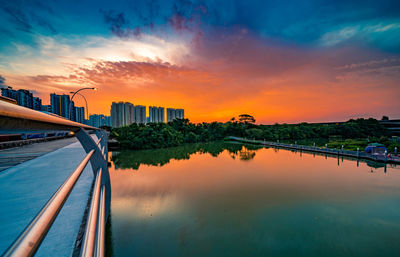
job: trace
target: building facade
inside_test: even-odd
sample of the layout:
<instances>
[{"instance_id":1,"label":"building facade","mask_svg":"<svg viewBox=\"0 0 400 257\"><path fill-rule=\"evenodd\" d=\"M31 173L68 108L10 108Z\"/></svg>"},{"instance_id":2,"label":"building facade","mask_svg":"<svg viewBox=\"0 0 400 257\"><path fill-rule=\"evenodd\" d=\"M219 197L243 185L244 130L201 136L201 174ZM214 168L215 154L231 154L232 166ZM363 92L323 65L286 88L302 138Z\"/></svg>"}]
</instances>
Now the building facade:
<instances>
[{"instance_id":1,"label":"building facade","mask_svg":"<svg viewBox=\"0 0 400 257\"><path fill-rule=\"evenodd\" d=\"M113 102L111 106L111 126L114 127L121 127L129 125L135 122L136 122L135 113L136 115L136 108L132 103L126 102Z\"/></svg>"},{"instance_id":2,"label":"building facade","mask_svg":"<svg viewBox=\"0 0 400 257\"><path fill-rule=\"evenodd\" d=\"M149 108L149 122L155 123L164 122L165 122L164 113L165 111L163 107L159 107L151 106Z\"/></svg>"},{"instance_id":3,"label":"building facade","mask_svg":"<svg viewBox=\"0 0 400 257\"><path fill-rule=\"evenodd\" d=\"M2 88L2 96L10 98L16 100L18 105L26 107L32 109L41 111L42 107L42 103L41 99L37 97L33 97L33 94L28 90L23 89L17 90L13 90L13 89L9 87L10 88Z\"/></svg>"},{"instance_id":4,"label":"building facade","mask_svg":"<svg viewBox=\"0 0 400 257\"><path fill-rule=\"evenodd\" d=\"M89 116L89 120L88 125L95 127L107 126L111 126L111 117L109 116L94 114Z\"/></svg>"},{"instance_id":5,"label":"building facade","mask_svg":"<svg viewBox=\"0 0 400 257\"><path fill-rule=\"evenodd\" d=\"M85 121L85 111L84 107L74 107L74 121L78 122L83 124Z\"/></svg>"},{"instance_id":6,"label":"building facade","mask_svg":"<svg viewBox=\"0 0 400 257\"><path fill-rule=\"evenodd\" d=\"M176 118L183 119L184 119L184 109L176 109L175 114L176 112L175 116L176 114Z\"/></svg>"},{"instance_id":7,"label":"building facade","mask_svg":"<svg viewBox=\"0 0 400 257\"><path fill-rule=\"evenodd\" d=\"M59 115L68 119L74 118L73 115L74 117L72 110L74 106L73 107L73 102L70 101L70 99L69 95L58 95L54 93L50 94L50 98L52 113Z\"/></svg>"},{"instance_id":8,"label":"building facade","mask_svg":"<svg viewBox=\"0 0 400 257\"><path fill-rule=\"evenodd\" d=\"M136 106L135 107L135 122L138 124L145 124L147 123L146 114L146 106L138 105Z\"/></svg>"},{"instance_id":9,"label":"building facade","mask_svg":"<svg viewBox=\"0 0 400 257\"><path fill-rule=\"evenodd\" d=\"M42 107L42 101L41 99L37 97L33 97L33 106L32 106L34 110L36 110L41 111Z\"/></svg>"},{"instance_id":10,"label":"building facade","mask_svg":"<svg viewBox=\"0 0 400 257\"><path fill-rule=\"evenodd\" d=\"M52 113L52 110L51 105L42 105L42 111Z\"/></svg>"},{"instance_id":11,"label":"building facade","mask_svg":"<svg viewBox=\"0 0 400 257\"><path fill-rule=\"evenodd\" d=\"M176 119L184 119L184 109L177 109L171 108L167 108L167 122L170 122Z\"/></svg>"},{"instance_id":12,"label":"building facade","mask_svg":"<svg viewBox=\"0 0 400 257\"><path fill-rule=\"evenodd\" d=\"M167 108L167 122L169 122L173 121L176 117L176 110L173 108Z\"/></svg>"}]
</instances>

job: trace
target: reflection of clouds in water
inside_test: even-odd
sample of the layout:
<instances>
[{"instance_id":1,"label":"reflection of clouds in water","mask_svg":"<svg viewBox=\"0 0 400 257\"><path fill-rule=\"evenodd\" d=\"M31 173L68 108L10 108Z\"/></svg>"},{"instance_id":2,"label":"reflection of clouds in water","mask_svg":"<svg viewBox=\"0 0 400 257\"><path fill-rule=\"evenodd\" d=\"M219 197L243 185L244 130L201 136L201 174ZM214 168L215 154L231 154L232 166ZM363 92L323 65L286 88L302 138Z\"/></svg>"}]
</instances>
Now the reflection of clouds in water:
<instances>
[{"instance_id":1,"label":"reflection of clouds in water","mask_svg":"<svg viewBox=\"0 0 400 257\"><path fill-rule=\"evenodd\" d=\"M148 218L166 215L168 214L172 214L182 211L179 209L182 205L179 198L176 194L170 194L140 195L133 197L120 197L113 200L113 213L118 213L118 215L125 215L131 217Z\"/></svg>"}]
</instances>

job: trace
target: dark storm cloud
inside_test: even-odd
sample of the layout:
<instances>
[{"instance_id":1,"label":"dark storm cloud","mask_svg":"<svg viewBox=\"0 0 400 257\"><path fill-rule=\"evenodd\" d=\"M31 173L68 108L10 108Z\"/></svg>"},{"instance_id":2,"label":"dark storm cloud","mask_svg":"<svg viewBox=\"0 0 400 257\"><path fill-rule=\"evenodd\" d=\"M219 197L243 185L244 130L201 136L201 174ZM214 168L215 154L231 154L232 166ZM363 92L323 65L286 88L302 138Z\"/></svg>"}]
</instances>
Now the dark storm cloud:
<instances>
[{"instance_id":1,"label":"dark storm cloud","mask_svg":"<svg viewBox=\"0 0 400 257\"><path fill-rule=\"evenodd\" d=\"M380 1L347 1L341 0L335 1L331 0L319 1L315 0L301 1L294 0L282 1L275 0L265 1L248 0L250 1L233 0L207 1L201 0L167 0L163 1L145 0L128 4L125 10L114 11L114 15L119 14L123 17L122 21L130 20L130 24L120 24L120 20L111 19L110 22L117 22L115 26L111 26L112 33L119 35L121 31L120 25L126 30L130 28L140 28L144 31L155 26L169 25L173 29L177 31L198 31L198 27L204 32L218 28L243 27L260 36L281 41L304 45L319 45L322 38L332 38L330 42L321 42L329 46L344 42L359 44L361 43L393 51L400 51L399 41L400 35L400 28L384 31L377 29L370 31L375 26L397 25L400 21L400 2L388 0ZM346 38L340 38L342 31L352 26L357 26L358 30Z\"/></svg>"},{"instance_id":2,"label":"dark storm cloud","mask_svg":"<svg viewBox=\"0 0 400 257\"><path fill-rule=\"evenodd\" d=\"M58 33L47 16L50 15L54 15L53 10L42 1L31 1L15 0L13 1L8 1L0 6L0 8L8 18L9 21L14 25L15 29L25 32L30 33L34 31L36 26L47 29L49 31L54 34Z\"/></svg>"},{"instance_id":3,"label":"dark storm cloud","mask_svg":"<svg viewBox=\"0 0 400 257\"><path fill-rule=\"evenodd\" d=\"M100 14L101 12L103 14L104 22L110 26L110 29L113 34L119 37L127 37L132 35L135 36L140 36L141 32L141 31L140 27L136 27L132 28L129 27L129 20L124 16L126 15L122 12L116 12L113 10L104 11L106 10L100 10Z\"/></svg>"}]
</instances>

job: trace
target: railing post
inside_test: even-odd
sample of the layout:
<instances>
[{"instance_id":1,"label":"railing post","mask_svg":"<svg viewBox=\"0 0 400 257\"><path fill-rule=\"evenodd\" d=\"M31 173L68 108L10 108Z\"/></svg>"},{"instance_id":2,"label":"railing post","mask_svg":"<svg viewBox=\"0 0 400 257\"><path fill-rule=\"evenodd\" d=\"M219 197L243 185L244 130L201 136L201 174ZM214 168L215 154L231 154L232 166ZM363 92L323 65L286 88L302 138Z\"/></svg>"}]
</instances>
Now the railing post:
<instances>
[{"instance_id":1,"label":"railing post","mask_svg":"<svg viewBox=\"0 0 400 257\"><path fill-rule=\"evenodd\" d=\"M97 171L101 168L103 172L102 173L101 184L105 186L105 217L107 218L109 214L111 197L111 188L107 162L101 152L101 149L98 147L93 139L84 129L81 129L75 133L76 136L82 145L82 146L86 152L91 151L89 150L96 149L90 161L93 171L95 177L96 177ZM103 132L104 134L102 141L101 139L100 145L105 145L106 153L107 156L107 136L106 132L103 131L99 132L95 132L100 139Z\"/></svg>"}]
</instances>

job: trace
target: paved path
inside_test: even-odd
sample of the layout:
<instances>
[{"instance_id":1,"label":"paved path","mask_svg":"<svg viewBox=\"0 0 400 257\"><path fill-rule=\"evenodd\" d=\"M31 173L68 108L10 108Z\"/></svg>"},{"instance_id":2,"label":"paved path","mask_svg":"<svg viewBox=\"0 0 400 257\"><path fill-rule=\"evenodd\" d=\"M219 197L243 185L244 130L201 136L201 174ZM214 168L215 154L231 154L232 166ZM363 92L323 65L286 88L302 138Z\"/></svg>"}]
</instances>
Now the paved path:
<instances>
[{"instance_id":1,"label":"paved path","mask_svg":"<svg viewBox=\"0 0 400 257\"><path fill-rule=\"evenodd\" d=\"M71 138L68 138L51 141L36 143L19 147L12 148L0 150L0 172L6 169L35 158L63 147L75 142L78 140L74 137Z\"/></svg>"},{"instance_id":2,"label":"paved path","mask_svg":"<svg viewBox=\"0 0 400 257\"><path fill-rule=\"evenodd\" d=\"M310 146L293 144L289 144L276 142L271 142L260 140L254 140L243 138L230 136L226 138L228 139L246 143L257 144L265 146L274 147L293 150L305 151L324 154L342 156L349 157L359 159L370 160L378 162L382 162L394 164L400 164L400 157L391 155L392 156L379 155L375 155L361 151L360 152L347 150L343 150L331 148Z\"/></svg>"},{"instance_id":3,"label":"paved path","mask_svg":"<svg viewBox=\"0 0 400 257\"><path fill-rule=\"evenodd\" d=\"M74 143L71 139L63 140L26 146L23 151L14 148L15 152L5 151L11 156L17 152L26 157L31 159L0 172L0 254L4 252L35 216L86 155L84 150L78 141ZM94 177L90 162L83 172L65 204L35 256L71 256L89 196ZM61 148L61 144L70 144ZM54 148L59 148L53 152ZM23 158L19 158L20 163Z\"/></svg>"}]
</instances>

